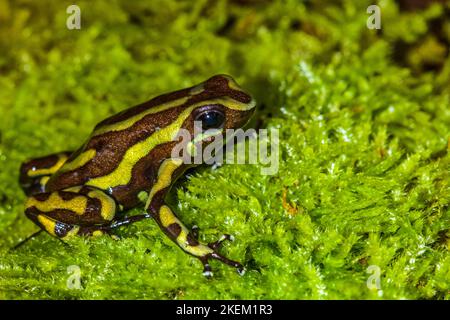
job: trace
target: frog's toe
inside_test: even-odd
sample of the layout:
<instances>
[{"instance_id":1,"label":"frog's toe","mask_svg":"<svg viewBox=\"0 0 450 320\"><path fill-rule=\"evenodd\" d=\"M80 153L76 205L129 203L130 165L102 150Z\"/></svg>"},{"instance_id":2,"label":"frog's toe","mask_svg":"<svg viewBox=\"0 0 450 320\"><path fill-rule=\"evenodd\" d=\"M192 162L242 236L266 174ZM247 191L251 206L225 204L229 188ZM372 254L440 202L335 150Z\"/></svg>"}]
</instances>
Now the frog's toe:
<instances>
[{"instance_id":1,"label":"frog's toe","mask_svg":"<svg viewBox=\"0 0 450 320\"><path fill-rule=\"evenodd\" d=\"M223 234L220 239L214 242L208 244L208 246L212 249L216 251L222 244L225 240L232 242L234 241L234 236L227 234Z\"/></svg>"},{"instance_id":2,"label":"frog's toe","mask_svg":"<svg viewBox=\"0 0 450 320\"><path fill-rule=\"evenodd\" d=\"M213 277L213 273L210 265L208 264L210 263L205 263L204 266L203 275L208 278L212 278ZM236 262L234 263L240 266L236 267L236 265L232 265L237 268L236 269L237 273L241 276L242 276L245 274L246 270L240 263Z\"/></svg>"},{"instance_id":3,"label":"frog's toe","mask_svg":"<svg viewBox=\"0 0 450 320\"><path fill-rule=\"evenodd\" d=\"M214 275L213 274L211 267L208 262L205 262L204 265L203 275L208 278L210 278Z\"/></svg>"}]
</instances>

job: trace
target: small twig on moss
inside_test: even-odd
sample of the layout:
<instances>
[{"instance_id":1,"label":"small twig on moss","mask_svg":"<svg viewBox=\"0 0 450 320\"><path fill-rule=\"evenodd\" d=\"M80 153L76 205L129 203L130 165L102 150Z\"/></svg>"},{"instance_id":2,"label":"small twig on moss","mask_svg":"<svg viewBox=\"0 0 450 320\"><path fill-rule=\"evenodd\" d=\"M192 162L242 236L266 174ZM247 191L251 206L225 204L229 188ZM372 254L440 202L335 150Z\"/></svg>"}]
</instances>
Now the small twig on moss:
<instances>
[{"instance_id":1,"label":"small twig on moss","mask_svg":"<svg viewBox=\"0 0 450 320\"><path fill-rule=\"evenodd\" d=\"M287 188L285 187L283 188L282 197L282 205L285 210L291 215L294 215L298 213L298 209L296 205L297 204L291 204L292 202L287 203Z\"/></svg>"}]
</instances>

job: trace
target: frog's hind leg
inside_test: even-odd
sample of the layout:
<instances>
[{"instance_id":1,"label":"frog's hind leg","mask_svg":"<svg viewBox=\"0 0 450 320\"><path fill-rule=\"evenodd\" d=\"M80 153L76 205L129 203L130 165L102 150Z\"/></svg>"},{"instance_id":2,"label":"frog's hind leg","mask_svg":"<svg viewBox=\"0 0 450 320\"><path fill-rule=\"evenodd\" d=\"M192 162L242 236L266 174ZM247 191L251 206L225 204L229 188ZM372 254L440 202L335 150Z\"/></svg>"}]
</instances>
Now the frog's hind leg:
<instances>
[{"instance_id":1,"label":"frog's hind leg","mask_svg":"<svg viewBox=\"0 0 450 320\"><path fill-rule=\"evenodd\" d=\"M116 210L116 204L113 198L109 196L102 191L94 188L83 186L79 186L53 192L36 194L28 199L25 212L26 216L41 228L53 236L63 239L70 236L83 233L87 228L95 229L100 229L102 225L109 225L115 216Z\"/></svg>"},{"instance_id":2,"label":"frog's hind leg","mask_svg":"<svg viewBox=\"0 0 450 320\"><path fill-rule=\"evenodd\" d=\"M44 192L45 190L45 185L52 174L54 173L65 163L72 152L60 152L43 157L30 160L23 163L20 168L20 177L19 179L21 187L28 196Z\"/></svg>"}]
</instances>

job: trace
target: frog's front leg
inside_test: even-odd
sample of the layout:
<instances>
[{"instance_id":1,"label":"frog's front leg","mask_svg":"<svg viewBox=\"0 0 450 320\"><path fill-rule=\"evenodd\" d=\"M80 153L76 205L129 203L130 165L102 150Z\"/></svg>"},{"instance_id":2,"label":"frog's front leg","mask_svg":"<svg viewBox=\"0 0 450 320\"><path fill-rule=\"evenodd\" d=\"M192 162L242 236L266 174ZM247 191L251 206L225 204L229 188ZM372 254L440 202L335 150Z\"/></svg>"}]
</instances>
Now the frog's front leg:
<instances>
[{"instance_id":1,"label":"frog's front leg","mask_svg":"<svg viewBox=\"0 0 450 320\"><path fill-rule=\"evenodd\" d=\"M178 159L167 159L160 167L157 180L150 192L146 205L146 209L155 219L163 231L182 249L186 252L198 258L204 264L204 270L203 272L205 276L212 276L212 271L208 260L215 259L233 267L237 268L238 273L242 275L244 271L243 265L238 262L229 259L220 254L218 250L221 244L225 240L232 240L231 236L227 235L222 236L220 240L206 245L200 243L197 239L197 229L189 231L164 201L164 199L173 181L179 173L177 170L182 166L182 160Z\"/></svg>"},{"instance_id":2,"label":"frog's front leg","mask_svg":"<svg viewBox=\"0 0 450 320\"><path fill-rule=\"evenodd\" d=\"M218 253L219 245L225 240L229 240L232 238L228 235L222 236L220 240L206 245L199 243L192 233L188 230L167 205L162 205L159 209L158 213L154 215L160 226L166 234L186 252L200 259L204 266L204 276L212 276L212 271L209 263L209 259L215 259L238 269L237 270L241 275L244 271L243 266L238 262L229 259Z\"/></svg>"}]
</instances>

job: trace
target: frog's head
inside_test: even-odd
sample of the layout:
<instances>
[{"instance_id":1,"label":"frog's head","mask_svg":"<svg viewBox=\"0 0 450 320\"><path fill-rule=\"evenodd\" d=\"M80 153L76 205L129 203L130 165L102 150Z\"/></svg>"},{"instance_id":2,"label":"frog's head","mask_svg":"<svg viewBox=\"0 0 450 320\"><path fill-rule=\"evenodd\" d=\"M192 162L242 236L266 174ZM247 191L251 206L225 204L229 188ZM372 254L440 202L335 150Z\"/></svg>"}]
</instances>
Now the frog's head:
<instances>
[{"instance_id":1,"label":"frog's head","mask_svg":"<svg viewBox=\"0 0 450 320\"><path fill-rule=\"evenodd\" d=\"M200 84L187 89L190 97L186 107L191 109L190 115L183 125L183 129L188 129L193 136L195 127L198 131L200 123L203 132L210 129L218 129L224 133L226 129L237 129L243 127L248 121L254 112L256 104L255 100L235 82L233 78L227 75L215 75L204 82Z\"/></svg>"},{"instance_id":2,"label":"frog's head","mask_svg":"<svg viewBox=\"0 0 450 320\"><path fill-rule=\"evenodd\" d=\"M230 137L227 131L229 129L238 129L244 126L248 121L254 112L256 104L254 99L237 84L232 77L225 75L215 75L204 82L190 88L183 90L188 99L181 110L185 115L184 121L180 128L183 136L188 138L182 141L198 147L200 142L203 148L215 141L224 144ZM220 140L216 139L219 134L224 138Z\"/></svg>"},{"instance_id":3,"label":"frog's head","mask_svg":"<svg viewBox=\"0 0 450 320\"><path fill-rule=\"evenodd\" d=\"M198 100L200 102L193 111L193 119L202 123L203 130L212 129L235 129L240 128L246 124L254 112L256 104L253 98L236 83L233 78L227 75L215 75L204 82L191 88L189 92L192 96L191 101Z\"/></svg>"}]
</instances>

